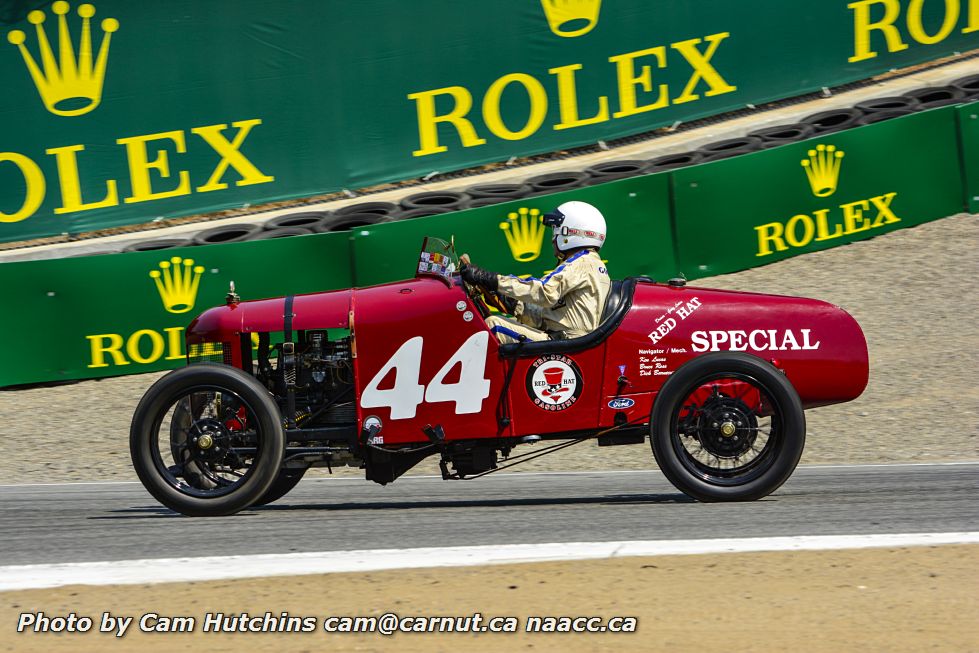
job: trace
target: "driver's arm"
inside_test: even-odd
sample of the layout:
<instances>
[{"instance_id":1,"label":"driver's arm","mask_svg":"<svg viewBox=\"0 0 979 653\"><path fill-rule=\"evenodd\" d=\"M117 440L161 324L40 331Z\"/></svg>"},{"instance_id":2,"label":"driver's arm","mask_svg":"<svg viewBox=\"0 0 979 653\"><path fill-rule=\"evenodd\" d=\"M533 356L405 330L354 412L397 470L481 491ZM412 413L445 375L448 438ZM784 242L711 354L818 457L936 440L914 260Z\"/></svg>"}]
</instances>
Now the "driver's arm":
<instances>
[{"instance_id":1,"label":"driver's arm","mask_svg":"<svg viewBox=\"0 0 979 653\"><path fill-rule=\"evenodd\" d=\"M531 278L523 279L511 276L498 276L498 292L502 294L513 298L523 303L525 313L528 309L528 305L546 308L551 308L558 304L563 297L582 281L580 275L576 274L574 268L562 265L556 270L542 279Z\"/></svg>"}]
</instances>

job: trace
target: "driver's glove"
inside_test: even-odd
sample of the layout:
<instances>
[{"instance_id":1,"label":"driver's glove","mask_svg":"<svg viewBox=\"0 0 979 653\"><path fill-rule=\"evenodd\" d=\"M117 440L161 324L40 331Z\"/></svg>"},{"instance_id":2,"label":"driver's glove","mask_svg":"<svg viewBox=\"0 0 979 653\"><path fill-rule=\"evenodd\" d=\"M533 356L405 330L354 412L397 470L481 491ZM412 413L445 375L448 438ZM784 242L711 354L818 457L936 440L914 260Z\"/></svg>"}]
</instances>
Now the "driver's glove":
<instances>
[{"instance_id":1,"label":"driver's glove","mask_svg":"<svg viewBox=\"0 0 979 653\"><path fill-rule=\"evenodd\" d=\"M471 265L463 265L460 270L460 274L463 280L470 284L479 286L490 291L496 291L498 287L498 275L494 273L470 264Z\"/></svg>"}]
</instances>

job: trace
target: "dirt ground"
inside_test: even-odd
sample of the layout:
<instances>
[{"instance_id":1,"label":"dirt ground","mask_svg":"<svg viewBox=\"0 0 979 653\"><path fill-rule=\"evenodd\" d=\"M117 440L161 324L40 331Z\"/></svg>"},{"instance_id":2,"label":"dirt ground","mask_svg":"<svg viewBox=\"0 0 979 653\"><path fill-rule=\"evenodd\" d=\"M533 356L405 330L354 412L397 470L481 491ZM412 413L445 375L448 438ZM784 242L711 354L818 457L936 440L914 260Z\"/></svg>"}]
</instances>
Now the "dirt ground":
<instances>
[{"instance_id":1,"label":"dirt ground","mask_svg":"<svg viewBox=\"0 0 979 653\"><path fill-rule=\"evenodd\" d=\"M886 651L890 653L936 651L946 653L979 651L979 545L935 547L675 556L438 569L426 569L201 583L65 588L0 593L0 651L74 652L207 650L287 653L294 651L397 651L404 653L450 651L559 651L570 653L610 650L639 651L811 652ZM484 624L494 617L516 617L517 632L353 634L324 632L323 623L329 616L381 616L391 611L401 617L470 617L480 612ZM94 618L93 631L98 631L102 613L135 617L124 638L98 633L16 633L20 613L42 611L49 617L75 614ZM313 632L263 633L203 632L206 613L227 615L315 617ZM524 632L530 617L601 617L604 625L613 617L635 617L635 633ZM139 619L150 612L165 617L194 617L193 632L140 632ZM151 629L163 621L152 616L144 623Z\"/></svg>"}]
</instances>

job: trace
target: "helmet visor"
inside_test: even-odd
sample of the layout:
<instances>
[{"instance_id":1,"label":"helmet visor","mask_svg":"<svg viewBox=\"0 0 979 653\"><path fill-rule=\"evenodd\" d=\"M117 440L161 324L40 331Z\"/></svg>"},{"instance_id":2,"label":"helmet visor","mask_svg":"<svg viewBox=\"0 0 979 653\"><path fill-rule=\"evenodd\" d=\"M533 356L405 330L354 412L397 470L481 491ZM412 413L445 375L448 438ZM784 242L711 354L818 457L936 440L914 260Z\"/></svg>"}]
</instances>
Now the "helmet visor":
<instances>
[{"instance_id":1,"label":"helmet visor","mask_svg":"<svg viewBox=\"0 0 979 653\"><path fill-rule=\"evenodd\" d=\"M542 220L543 225L548 227L557 228L563 224L566 216L557 208L552 211L544 214Z\"/></svg>"}]
</instances>

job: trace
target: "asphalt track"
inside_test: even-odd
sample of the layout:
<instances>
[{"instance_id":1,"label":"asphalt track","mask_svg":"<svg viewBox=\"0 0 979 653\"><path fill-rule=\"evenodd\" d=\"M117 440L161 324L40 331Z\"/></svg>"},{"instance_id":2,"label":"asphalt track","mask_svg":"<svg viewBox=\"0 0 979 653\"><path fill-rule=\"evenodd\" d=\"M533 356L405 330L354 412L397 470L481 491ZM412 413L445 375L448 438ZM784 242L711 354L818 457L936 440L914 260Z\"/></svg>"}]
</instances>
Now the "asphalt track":
<instances>
[{"instance_id":1,"label":"asphalt track","mask_svg":"<svg viewBox=\"0 0 979 653\"><path fill-rule=\"evenodd\" d=\"M85 562L161 558L501 544L629 540L653 540L979 531L979 462L959 464L801 467L777 493L761 501L737 504L700 504L676 492L659 472L625 472L500 474L473 481L445 481L429 477L403 478L386 487L356 479L307 479L277 504L221 518L187 518L159 506L138 483L93 483L0 486L0 565Z\"/></svg>"}]
</instances>

